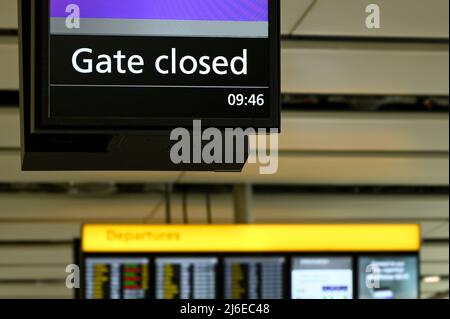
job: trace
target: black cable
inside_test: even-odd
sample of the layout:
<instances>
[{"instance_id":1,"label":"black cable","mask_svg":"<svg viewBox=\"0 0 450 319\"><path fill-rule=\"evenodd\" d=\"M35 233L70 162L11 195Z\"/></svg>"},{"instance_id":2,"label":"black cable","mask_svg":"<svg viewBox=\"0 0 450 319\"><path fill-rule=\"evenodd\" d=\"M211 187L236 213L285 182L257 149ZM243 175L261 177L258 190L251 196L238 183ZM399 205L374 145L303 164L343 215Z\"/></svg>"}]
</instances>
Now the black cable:
<instances>
[{"instance_id":1,"label":"black cable","mask_svg":"<svg viewBox=\"0 0 450 319\"><path fill-rule=\"evenodd\" d=\"M166 213L166 224L172 224L172 220L171 203L171 192L172 192L171 188L169 184L167 184L165 188L165 195Z\"/></svg>"},{"instance_id":2,"label":"black cable","mask_svg":"<svg viewBox=\"0 0 450 319\"><path fill-rule=\"evenodd\" d=\"M183 187L182 196L182 204L183 216L183 220L184 224L188 224L189 223L188 214L188 202L187 191L186 187Z\"/></svg>"},{"instance_id":3,"label":"black cable","mask_svg":"<svg viewBox=\"0 0 450 319\"><path fill-rule=\"evenodd\" d=\"M211 197L211 193L210 192L206 192L206 204L207 220L207 224L213 224L212 215Z\"/></svg>"}]
</instances>

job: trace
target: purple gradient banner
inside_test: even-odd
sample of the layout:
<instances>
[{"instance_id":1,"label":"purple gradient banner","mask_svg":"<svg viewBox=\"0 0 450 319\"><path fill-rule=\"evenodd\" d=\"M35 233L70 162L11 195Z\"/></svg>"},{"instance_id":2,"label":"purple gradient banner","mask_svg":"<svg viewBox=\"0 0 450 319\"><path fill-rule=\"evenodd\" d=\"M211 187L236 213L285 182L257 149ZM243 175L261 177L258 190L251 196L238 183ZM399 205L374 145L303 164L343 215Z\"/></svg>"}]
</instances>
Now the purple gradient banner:
<instances>
[{"instance_id":1,"label":"purple gradient banner","mask_svg":"<svg viewBox=\"0 0 450 319\"><path fill-rule=\"evenodd\" d=\"M66 8L71 4L78 5L80 9L80 18L111 19L137 19L160 20L189 20L212 21L238 21L261 22L268 22L269 10L269 2L274 0L50 0L51 12L51 18L60 18L67 17Z\"/></svg>"}]
</instances>

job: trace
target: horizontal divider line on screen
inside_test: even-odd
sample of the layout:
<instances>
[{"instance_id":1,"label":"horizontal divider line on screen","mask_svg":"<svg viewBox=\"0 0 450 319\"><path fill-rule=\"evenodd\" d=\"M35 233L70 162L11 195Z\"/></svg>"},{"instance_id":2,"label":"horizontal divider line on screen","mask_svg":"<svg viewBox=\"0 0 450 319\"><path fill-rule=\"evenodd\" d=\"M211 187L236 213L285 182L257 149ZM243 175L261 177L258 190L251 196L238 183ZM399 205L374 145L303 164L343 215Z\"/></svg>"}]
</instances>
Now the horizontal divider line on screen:
<instances>
[{"instance_id":1,"label":"horizontal divider line on screen","mask_svg":"<svg viewBox=\"0 0 450 319\"><path fill-rule=\"evenodd\" d=\"M109 87L121 87L134 88L132 87L139 88L191 88L214 89L222 89L220 88L227 89L268 89L270 86L212 86L178 85L112 85L78 84L51 84L50 87Z\"/></svg>"}]
</instances>

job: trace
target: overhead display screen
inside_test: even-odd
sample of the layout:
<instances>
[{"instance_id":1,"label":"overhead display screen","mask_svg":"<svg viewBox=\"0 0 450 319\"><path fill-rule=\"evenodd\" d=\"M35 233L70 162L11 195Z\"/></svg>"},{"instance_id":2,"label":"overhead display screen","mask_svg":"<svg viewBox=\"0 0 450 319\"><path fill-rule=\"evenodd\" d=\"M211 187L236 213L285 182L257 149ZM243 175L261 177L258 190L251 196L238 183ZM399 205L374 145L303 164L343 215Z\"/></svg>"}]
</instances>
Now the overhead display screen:
<instances>
[{"instance_id":1,"label":"overhead display screen","mask_svg":"<svg viewBox=\"0 0 450 319\"><path fill-rule=\"evenodd\" d=\"M146 299L149 295L149 258L135 258L87 258L85 263L86 271L85 277L86 287L86 299Z\"/></svg>"},{"instance_id":2,"label":"overhead display screen","mask_svg":"<svg viewBox=\"0 0 450 319\"><path fill-rule=\"evenodd\" d=\"M419 286L418 259L416 256L396 257L376 257L364 256L359 259L359 299L415 299L419 298Z\"/></svg>"},{"instance_id":3,"label":"overhead display screen","mask_svg":"<svg viewBox=\"0 0 450 319\"><path fill-rule=\"evenodd\" d=\"M283 299L283 275L285 258L281 257L275 257L253 258L247 257L235 258L231 257L224 260L225 266L225 299Z\"/></svg>"},{"instance_id":4,"label":"overhead display screen","mask_svg":"<svg viewBox=\"0 0 450 319\"><path fill-rule=\"evenodd\" d=\"M279 127L279 88L278 63L279 59L278 18L278 2L266 0L50 0L42 2L41 15L48 15L48 32L43 32L43 48L35 47L38 59L44 62L35 68L42 77L42 87L49 89L37 92L42 103L36 103L34 112L41 116L37 128L66 127L131 127L148 128L179 125L192 125L192 119L201 119L207 124L219 126L242 126Z\"/></svg>"},{"instance_id":5,"label":"overhead display screen","mask_svg":"<svg viewBox=\"0 0 450 319\"><path fill-rule=\"evenodd\" d=\"M156 258L156 299L216 299L216 269L218 262L218 258Z\"/></svg>"},{"instance_id":6,"label":"overhead display screen","mask_svg":"<svg viewBox=\"0 0 450 319\"><path fill-rule=\"evenodd\" d=\"M292 278L292 299L353 299L353 275L352 258L348 257L336 257L332 258L320 257L306 258L294 258L292 262L292 270L291 274Z\"/></svg>"}]
</instances>

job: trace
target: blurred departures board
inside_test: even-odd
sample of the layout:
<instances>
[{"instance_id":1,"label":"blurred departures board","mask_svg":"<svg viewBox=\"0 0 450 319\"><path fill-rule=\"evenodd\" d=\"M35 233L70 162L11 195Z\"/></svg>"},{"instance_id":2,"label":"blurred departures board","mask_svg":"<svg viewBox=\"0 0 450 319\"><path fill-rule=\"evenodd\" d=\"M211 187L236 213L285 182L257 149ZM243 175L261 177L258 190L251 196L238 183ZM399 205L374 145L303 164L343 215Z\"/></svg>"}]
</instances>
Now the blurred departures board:
<instances>
[{"instance_id":1,"label":"blurred departures board","mask_svg":"<svg viewBox=\"0 0 450 319\"><path fill-rule=\"evenodd\" d=\"M414 299L419 297L419 270L420 230L418 225L299 225L191 226L112 225L84 225L79 257L83 276L83 286L79 297L90 299L352 299Z\"/></svg>"}]
</instances>

